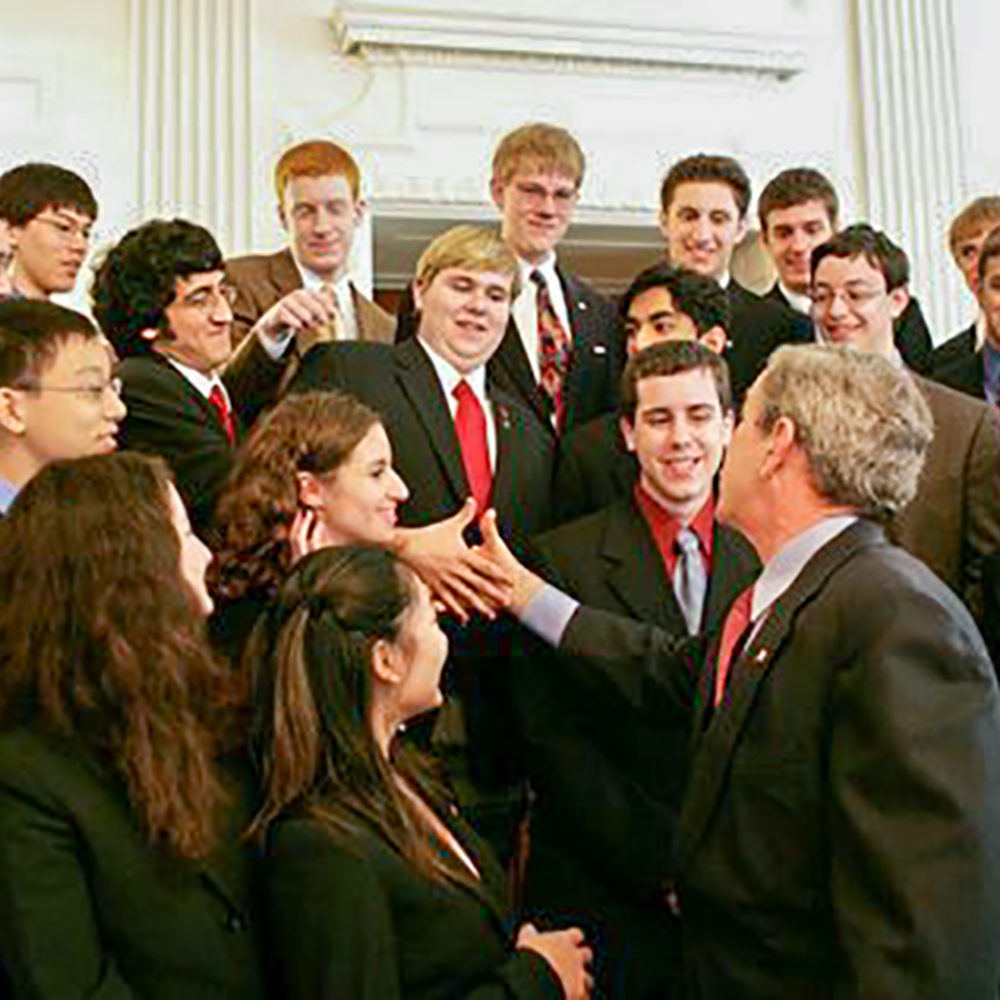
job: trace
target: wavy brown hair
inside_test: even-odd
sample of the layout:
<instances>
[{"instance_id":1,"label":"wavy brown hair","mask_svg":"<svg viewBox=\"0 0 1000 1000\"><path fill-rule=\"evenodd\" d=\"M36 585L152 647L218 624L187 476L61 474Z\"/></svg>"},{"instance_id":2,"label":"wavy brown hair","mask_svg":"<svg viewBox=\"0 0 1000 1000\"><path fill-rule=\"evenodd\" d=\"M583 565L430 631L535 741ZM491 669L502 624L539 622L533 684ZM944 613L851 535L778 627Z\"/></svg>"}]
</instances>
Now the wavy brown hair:
<instances>
[{"instance_id":1,"label":"wavy brown hair","mask_svg":"<svg viewBox=\"0 0 1000 1000\"><path fill-rule=\"evenodd\" d=\"M0 525L0 647L0 726L28 724L83 744L125 789L130 804L150 843L183 858L203 858L214 845L217 812L227 799L213 764L219 737L232 710L233 695L228 677L209 652L197 603L180 571L180 542L171 520L167 468L160 460L125 453L54 463L41 470L23 489Z\"/></svg>"},{"instance_id":2,"label":"wavy brown hair","mask_svg":"<svg viewBox=\"0 0 1000 1000\"><path fill-rule=\"evenodd\" d=\"M285 398L257 424L241 451L217 510L216 527L219 539L208 582L214 597L230 602L247 596L273 597L292 568L293 556L288 535L299 506L297 473L330 474L349 458L351 452L380 419L376 412L351 396L338 392L312 392Z\"/></svg>"},{"instance_id":3,"label":"wavy brown hair","mask_svg":"<svg viewBox=\"0 0 1000 1000\"><path fill-rule=\"evenodd\" d=\"M415 577L391 552L377 546L360 544L322 549L302 559L251 636L246 657L256 668L254 742L262 775L263 805L250 830L250 836L262 836L274 820L291 808L338 830L356 829L359 819L369 824L411 864L429 877L474 884L463 864L434 850L425 820L398 783L399 776L439 810L445 803L421 759L394 746L392 761L384 757L372 730L373 650L379 639L396 643L416 594Z\"/></svg>"}]
</instances>

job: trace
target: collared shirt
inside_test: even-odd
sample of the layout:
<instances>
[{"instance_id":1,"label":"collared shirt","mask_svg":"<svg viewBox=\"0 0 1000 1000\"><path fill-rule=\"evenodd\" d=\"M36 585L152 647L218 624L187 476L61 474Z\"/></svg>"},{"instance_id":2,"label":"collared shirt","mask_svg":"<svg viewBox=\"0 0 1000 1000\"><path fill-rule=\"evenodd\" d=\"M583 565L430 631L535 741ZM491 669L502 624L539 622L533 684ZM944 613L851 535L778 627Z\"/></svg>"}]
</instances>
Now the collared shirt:
<instances>
[{"instance_id":1,"label":"collared shirt","mask_svg":"<svg viewBox=\"0 0 1000 1000\"><path fill-rule=\"evenodd\" d=\"M975 351L981 350L986 341L986 317L984 311L980 308L977 314L974 326L975 340Z\"/></svg>"},{"instance_id":2,"label":"collared shirt","mask_svg":"<svg viewBox=\"0 0 1000 1000\"><path fill-rule=\"evenodd\" d=\"M221 379L216 375L207 375L167 355L163 355L168 361L195 389L202 397L208 400L213 389L218 385L231 409L232 404L227 390Z\"/></svg>"},{"instance_id":3,"label":"collared shirt","mask_svg":"<svg viewBox=\"0 0 1000 1000\"><path fill-rule=\"evenodd\" d=\"M779 280L778 285L781 294L792 308L798 312L811 317L812 302L811 298L807 295L794 292L789 289Z\"/></svg>"},{"instance_id":4,"label":"collared shirt","mask_svg":"<svg viewBox=\"0 0 1000 1000\"><path fill-rule=\"evenodd\" d=\"M1000 400L1000 351L987 340L982 347L984 374L984 386L986 398L990 404L997 405Z\"/></svg>"},{"instance_id":5,"label":"collared shirt","mask_svg":"<svg viewBox=\"0 0 1000 1000\"><path fill-rule=\"evenodd\" d=\"M491 468L496 469L496 432L492 405L486 394L486 371L485 364L469 374L461 374L446 360L438 354L418 335L418 341L427 354L432 364L448 404L451 417L453 422L457 411L458 403L453 391L463 379L467 383L481 406L486 418L487 443Z\"/></svg>"},{"instance_id":6,"label":"collared shirt","mask_svg":"<svg viewBox=\"0 0 1000 1000\"><path fill-rule=\"evenodd\" d=\"M19 491L17 487L10 483L5 479L0 476L0 514L6 514L6 513L16 497Z\"/></svg>"},{"instance_id":7,"label":"collared shirt","mask_svg":"<svg viewBox=\"0 0 1000 1000\"><path fill-rule=\"evenodd\" d=\"M521 291L513 303L511 313L529 361L536 383L540 377L540 364L538 334L537 289L529 277L534 270L538 270L544 277L554 312L566 331L572 333L567 303L563 288L556 269L556 254L552 251L544 260L536 265L517 258L521 282Z\"/></svg>"},{"instance_id":8,"label":"collared shirt","mask_svg":"<svg viewBox=\"0 0 1000 1000\"><path fill-rule=\"evenodd\" d=\"M637 481L634 488L635 501L648 526L662 558L669 578L673 578L677 558L676 539L685 524L664 507ZM703 564L707 575L711 572L712 547L714 530L714 503L710 495L705 503L687 525L698 537Z\"/></svg>"}]
</instances>

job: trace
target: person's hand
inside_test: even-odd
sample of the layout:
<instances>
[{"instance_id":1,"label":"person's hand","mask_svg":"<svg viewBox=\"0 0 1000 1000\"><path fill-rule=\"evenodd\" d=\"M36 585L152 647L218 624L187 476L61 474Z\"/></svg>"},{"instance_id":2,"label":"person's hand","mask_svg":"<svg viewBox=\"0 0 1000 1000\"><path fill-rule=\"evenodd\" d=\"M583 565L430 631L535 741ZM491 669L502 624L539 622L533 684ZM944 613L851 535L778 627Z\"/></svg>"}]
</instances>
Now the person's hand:
<instances>
[{"instance_id":1,"label":"person's hand","mask_svg":"<svg viewBox=\"0 0 1000 1000\"><path fill-rule=\"evenodd\" d=\"M462 532L475 520L476 502L470 498L457 513L450 518L422 528L397 529L396 548L400 558L410 566L430 588L433 598L443 610L453 614L464 623L468 621L470 611L494 618L497 610L507 605L510 597L510 583L504 571L497 563L466 544Z\"/></svg>"},{"instance_id":2,"label":"person's hand","mask_svg":"<svg viewBox=\"0 0 1000 1000\"><path fill-rule=\"evenodd\" d=\"M498 530L495 510L488 510L479 521L483 541L476 551L489 559L499 572L503 573L510 582L509 597L506 606L515 615L523 611L544 585L544 581L521 564L505 543Z\"/></svg>"},{"instance_id":3,"label":"person's hand","mask_svg":"<svg viewBox=\"0 0 1000 1000\"><path fill-rule=\"evenodd\" d=\"M557 975L567 1000L588 1000L593 987L593 979L591 974L592 952L586 943L583 932L577 927L558 931L542 932L529 923L520 928L516 941L516 948L535 951L545 959Z\"/></svg>"},{"instance_id":4,"label":"person's hand","mask_svg":"<svg viewBox=\"0 0 1000 1000\"><path fill-rule=\"evenodd\" d=\"M315 508L307 507L299 507L289 529L289 542L292 554L293 562L297 563L302 557L322 548L329 547L333 542L326 527L325 523Z\"/></svg>"},{"instance_id":5,"label":"person's hand","mask_svg":"<svg viewBox=\"0 0 1000 1000\"><path fill-rule=\"evenodd\" d=\"M254 329L266 337L277 338L284 330L300 331L320 328L338 320L337 304L332 291L324 290L316 292L299 287L280 299L263 314L257 322Z\"/></svg>"}]
</instances>

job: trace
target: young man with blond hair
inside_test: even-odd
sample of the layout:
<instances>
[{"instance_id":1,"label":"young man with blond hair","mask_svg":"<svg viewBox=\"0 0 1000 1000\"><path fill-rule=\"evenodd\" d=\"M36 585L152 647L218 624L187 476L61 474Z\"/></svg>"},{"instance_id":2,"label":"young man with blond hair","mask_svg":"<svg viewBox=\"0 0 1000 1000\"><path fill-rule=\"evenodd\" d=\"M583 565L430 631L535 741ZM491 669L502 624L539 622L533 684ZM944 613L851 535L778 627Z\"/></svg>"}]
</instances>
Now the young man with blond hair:
<instances>
[{"instance_id":1,"label":"young man with blond hair","mask_svg":"<svg viewBox=\"0 0 1000 1000\"><path fill-rule=\"evenodd\" d=\"M299 359L313 343L331 340L394 342L395 319L359 292L348 276L349 259L357 230L368 208L361 196L359 167L344 148L327 140L311 140L289 148L276 163L274 179L279 220L288 237L288 246L274 254L255 254L226 261L227 278L236 291L232 331L234 342L242 342L230 366L230 377L239 387L237 394L243 418L248 424L260 409L274 400L277 390L292 378Z\"/></svg>"},{"instance_id":2,"label":"young man with blond hair","mask_svg":"<svg viewBox=\"0 0 1000 1000\"><path fill-rule=\"evenodd\" d=\"M503 240L517 258L522 290L513 303L508 331L490 364L490 374L495 383L528 405L545 426L558 434L613 408L621 359L616 350L617 328L614 310L610 303L558 265L557 248L570 226L584 176L585 157L577 141L567 130L547 123L530 123L507 133L500 141L493 156L490 194L500 214Z\"/></svg>"}]
</instances>

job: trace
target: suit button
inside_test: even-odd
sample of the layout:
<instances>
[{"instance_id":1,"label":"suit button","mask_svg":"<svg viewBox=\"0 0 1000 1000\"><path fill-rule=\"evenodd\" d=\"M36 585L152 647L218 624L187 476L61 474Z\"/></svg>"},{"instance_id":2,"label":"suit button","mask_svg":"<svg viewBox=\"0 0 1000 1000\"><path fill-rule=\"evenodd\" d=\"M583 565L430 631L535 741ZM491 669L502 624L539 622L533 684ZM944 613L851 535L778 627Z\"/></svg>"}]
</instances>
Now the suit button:
<instances>
[{"instance_id":1,"label":"suit button","mask_svg":"<svg viewBox=\"0 0 1000 1000\"><path fill-rule=\"evenodd\" d=\"M239 914L230 913L224 922L226 929L234 933L238 933L244 930L245 922Z\"/></svg>"},{"instance_id":2,"label":"suit button","mask_svg":"<svg viewBox=\"0 0 1000 1000\"><path fill-rule=\"evenodd\" d=\"M679 918L681 914L681 906L679 893L676 886L670 885L664 888L663 900L667 907L674 916Z\"/></svg>"}]
</instances>

